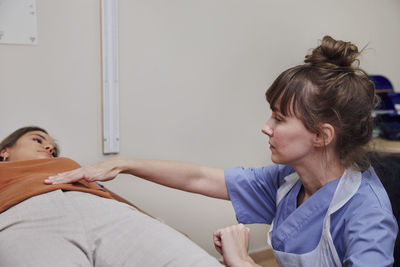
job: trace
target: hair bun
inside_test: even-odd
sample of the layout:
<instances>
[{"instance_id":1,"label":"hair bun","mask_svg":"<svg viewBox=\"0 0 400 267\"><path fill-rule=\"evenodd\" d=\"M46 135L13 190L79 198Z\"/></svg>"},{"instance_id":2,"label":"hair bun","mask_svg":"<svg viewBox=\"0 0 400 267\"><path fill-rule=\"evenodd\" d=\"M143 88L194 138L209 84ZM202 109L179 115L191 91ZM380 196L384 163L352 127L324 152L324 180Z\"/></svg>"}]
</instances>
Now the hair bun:
<instances>
[{"instance_id":1,"label":"hair bun","mask_svg":"<svg viewBox=\"0 0 400 267\"><path fill-rule=\"evenodd\" d=\"M356 61L358 62L357 58L359 54L358 47L350 42L345 42L340 40L336 40L329 36L324 36L320 45L314 49L311 54L306 56L305 63L309 63L315 65L319 65L322 67L328 67L328 65L334 65L341 68L351 68L352 64Z\"/></svg>"}]
</instances>

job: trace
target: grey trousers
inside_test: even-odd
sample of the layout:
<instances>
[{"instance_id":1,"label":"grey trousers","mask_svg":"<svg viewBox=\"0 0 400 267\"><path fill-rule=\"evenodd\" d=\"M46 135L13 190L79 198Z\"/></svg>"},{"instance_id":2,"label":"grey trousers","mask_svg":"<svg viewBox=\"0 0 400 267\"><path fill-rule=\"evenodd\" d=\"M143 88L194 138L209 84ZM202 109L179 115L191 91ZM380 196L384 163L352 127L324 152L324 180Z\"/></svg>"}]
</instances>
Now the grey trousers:
<instances>
[{"instance_id":1,"label":"grey trousers","mask_svg":"<svg viewBox=\"0 0 400 267\"><path fill-rule=\"evenodd\" d=\"M166 225L139 212L130 206L116 201L81 192L56 190L52 192L36 196L26 200L0 214L0 267L20 267L24 266L37 267L120 267L184 266L221 266L217 260L180 233Z\"/></svg>"}]
</instances>

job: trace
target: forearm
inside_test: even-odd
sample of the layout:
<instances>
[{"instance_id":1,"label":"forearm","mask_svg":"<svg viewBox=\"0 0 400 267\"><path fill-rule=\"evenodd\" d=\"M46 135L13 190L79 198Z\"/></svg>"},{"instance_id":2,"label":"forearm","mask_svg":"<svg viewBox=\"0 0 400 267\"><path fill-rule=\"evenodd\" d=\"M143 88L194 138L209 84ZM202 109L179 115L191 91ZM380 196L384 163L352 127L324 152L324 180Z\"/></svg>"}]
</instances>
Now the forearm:
<instances>
[{"instance_id":1,"label":"forearm","mask_svg":"<svg viewBox=\"0 0 400 267\"><path fill-rule=\"evenodd\" d=\"M72 183L83 179L89 182L100 181L108 181L113 179L120 173L130 174L159 184L178 189L201 194L212 197L224 199L229 199L225 182L224 173L224 169L215 168L188 163L171 161L147 160L124 158L112 158L107 160L55 175L48 177L43 181L47 184L51 184Z\"/></svg>"},{"instance_id":2,"label":"forearm","mask_svg":"<svg viewBox=\"0 0 400 267\"><path fill-rule=\"evenodd\" d=\"M170 187L190 192L197 193L213 197L225 199L229 199L225 183L224 174L224 170L219 168L214 168L190 163L173 161L153 160L149 160L122 158L115 158L115 166L118 170L119 173L130 174L150 181Z\"/></svg>"}]
</instances>

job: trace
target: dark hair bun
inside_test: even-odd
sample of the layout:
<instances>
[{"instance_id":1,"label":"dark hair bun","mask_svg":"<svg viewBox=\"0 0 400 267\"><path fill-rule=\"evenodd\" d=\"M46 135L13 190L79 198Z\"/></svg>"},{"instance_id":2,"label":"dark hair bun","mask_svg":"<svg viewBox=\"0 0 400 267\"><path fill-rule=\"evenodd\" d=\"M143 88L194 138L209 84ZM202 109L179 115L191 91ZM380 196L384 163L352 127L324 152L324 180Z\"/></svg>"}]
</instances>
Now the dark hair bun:
<instances>
[{"instance_id":1,"label":"dark hair bun","mask_svg":"<svg viewBox=\"0 0 400 267\"><path fill-rule=\"evenodd\" d=\"M329 36L324 36L320 45L314 49L311 54L306 56L305 63L309 63L315 65L319 65L322 67L326 67L334 65L341 68L350 68L355 61L358 62L357 58L359 54L358 47L350 42L345 42L340 40L336 40Z\"/></svg>"}]
</instances>

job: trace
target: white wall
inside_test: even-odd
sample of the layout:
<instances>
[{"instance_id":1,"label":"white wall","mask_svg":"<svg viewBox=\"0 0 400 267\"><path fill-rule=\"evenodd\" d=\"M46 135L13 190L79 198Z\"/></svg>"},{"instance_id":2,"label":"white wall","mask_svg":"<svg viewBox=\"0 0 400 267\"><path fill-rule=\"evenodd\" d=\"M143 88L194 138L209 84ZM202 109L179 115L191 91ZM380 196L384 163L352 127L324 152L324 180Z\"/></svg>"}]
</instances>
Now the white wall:
<instances>
[{"instance_id":1,"label":"white wall","mask_svg":"<svg viewBox=\"0 0 400 267\"><path fill-rule=\"evenodd\" d=\"M323 35L328 34L336 38L352 41L361 47L369 45L361 59L361 66L371 74L384 74L393 82L395 89L400 90L400 74L398 45L400 41L400 2L396 0L369 1L361 0L322 1L318 0L288 1L203 0L199 1L173 0L168 1L154 0L138 1L120 0L120 100L121 156L188 161L220 167L247 166L259 166L270 163L266 137L261 134L260 129L270 113L263 93L277 75L288 67L301 63L307 51L318 44ZM101 152L100 25L99 1L62 0L36 0L37 5L39 42L37 46L11 45L0 45L1 138L20 126L35 124L46 128L60 143L62 156L71 157L83 165L107 158ZM111 189L172 226L187 233L196 242L215 256L212 242L212 232L216 229L236 222L230 202L207 198L166 188L124 175L105 185ZM252 250L265 248L265 226L252 226Z\"/></svg>"}]
</instances>

